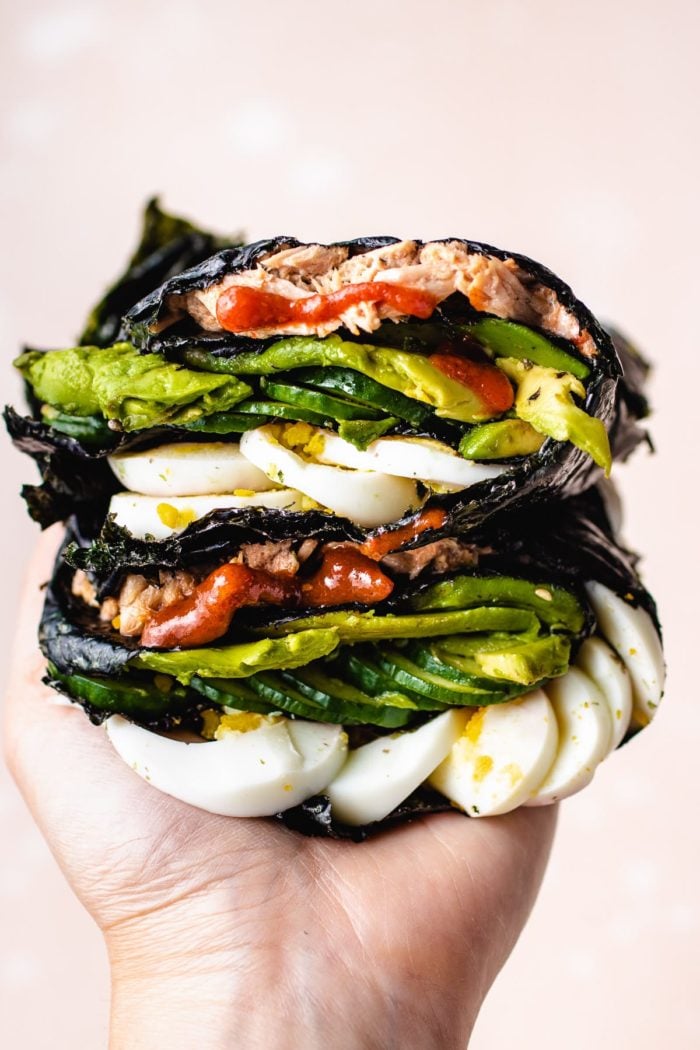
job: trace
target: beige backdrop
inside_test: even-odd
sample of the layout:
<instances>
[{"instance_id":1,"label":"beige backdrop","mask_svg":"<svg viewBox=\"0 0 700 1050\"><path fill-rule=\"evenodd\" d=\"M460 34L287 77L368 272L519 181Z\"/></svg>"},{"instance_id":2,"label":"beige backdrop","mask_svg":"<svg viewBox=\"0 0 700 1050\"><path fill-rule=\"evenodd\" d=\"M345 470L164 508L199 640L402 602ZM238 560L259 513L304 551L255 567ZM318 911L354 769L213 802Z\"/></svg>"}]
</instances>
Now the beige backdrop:
<instances>
[{"instance_id":1,"label":"beige backdrop","mask_svg":"<svg viewBox=\"0 0 700 1050\"><path fill-rule=\"evenodd\" d=\"M670 669L666 703L654 728L610 760L587 791L564 805L556 853L532 921L483 1010L472 1044L478 1050L516 1045L548 1050L691 1048L700 1045L697 997L699 926L696 744L700 720L694 659L697 654L697 503L687 489L696 439L698 363L698 5L689 0L565 3L560 0L380 0L353 2L136 2L4 2L0 50L1 225L0 330L5 351L3 390L18 397L8 364L19 343L69 344L85 312L133 246L139 208L148 194L161 191L167 205L223 230L244 227L253 238L282 232L321 239L390 232L405 236L467 235L531 254L565 276L595 311L625 327L653 357L656 458L643 453L616 474L627 501L627 536L645 552L644 571L663 612ZM2 826L0 978L8 1048L63 1050L104 1046L108 1000L107 972L99 937L69 892L7 777L0 792ZM21 565L34 536L15 491L34 470L3 442L1 645L7 658Z\"/></svg>"}]
</instances>

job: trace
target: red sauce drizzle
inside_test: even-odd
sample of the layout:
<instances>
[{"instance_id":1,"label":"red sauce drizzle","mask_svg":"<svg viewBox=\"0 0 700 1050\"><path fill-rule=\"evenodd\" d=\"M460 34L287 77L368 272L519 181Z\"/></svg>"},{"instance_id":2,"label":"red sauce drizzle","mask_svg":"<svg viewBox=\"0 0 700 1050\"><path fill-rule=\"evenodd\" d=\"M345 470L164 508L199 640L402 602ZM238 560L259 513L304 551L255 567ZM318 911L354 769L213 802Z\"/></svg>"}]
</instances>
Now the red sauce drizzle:
<instances>
[{"instance_id":1,"label":"red sauce drizzle","mask_svg":"<svg viewBox=\"0 0 700 1050\"><path fill-rule=\"evenodd\" d=\"M387 598L393 589L393 581L380 570L374 561L352 547L329 548L324 552L321 566L309 579L302 581L288 575L277 575L238 564L228 563L216 569L188 596L162 610L152 614L142 633L141 644L148 647L163 648L202 646L226 635L237 609L260 604L313 607L338 605L354 602L373 604Z\"/></svg>"},{"instance_id":2,"label":"red sauce drizzle","mask_svg":"<svg viewBox=\"0 0 700 1050\"><path fill-rule=\"evenodd\" d=\"M187 647L205 645L221 637L228 631L235 612L243 606L261 604L298 605L300 596L300 584L290 576L275 576L262 570L255 570L243 565L228 563L216 569L187 597L152 615L145 627L141 637L141 645L160 648Z\"/></svg>"},{"instance_id":3,"label":"red sauce drizzle","mask_svg":"<svg viewBox=\"0 0 700 1050\"><path fill-rule=\"evenodd\" d=\"M441 508L434 507L424 511L406 525L398 528L380 532L368 540L360 547L360 551L372 560L378 561L386 555L408 543L427 530L440 528L445 522L447 518L447 512Z\"/></svg>"},{"instance_id":4,"label":"red sauce drizzle","mask_svg":"<svg viewBox=\"0 0 700 1050\"><path fill-rule=\"evenodd\" d=\"M328 294L317 294L294 300L256 288L233 285L219 295L216 305L217 320L222 329L232 332L252 331L258 328L268 329L296 323L317 324L337 319L349 306L364 302L390 306L401 313L426 319L431 316L438 301L434 296L422 291L379 281L374 281L346 286Z\"/></svg>"},{"instance_id":5,"label":"red sauce drizzle","mask_svg":"<svg viewBox=\"0 0 700 1050\"><path fill-rule=\"evenodd\" d=\"M393 589L393 581L380 570L374 561L355 548L350 546L327 549L324 553L321 567L311 578L302 584L302 604L306 606L338 605L353 602L373 604L387 598Z\"/></svg>"},{"instance_id":6,"label":"red sauce drizzle","mask_svg":"<svg viewBox=\"0 0 700 1050\"><path fill-rule=\"evenodd\" d=\"M472 360L457 354L445 353L437 353L430 356L429 361L445 375L469 388L477 394L487 409L495 415L508 411L514 403L514 394L513 389L506 375L498 368L490 363Z\"/></svg>"}]
</instances>

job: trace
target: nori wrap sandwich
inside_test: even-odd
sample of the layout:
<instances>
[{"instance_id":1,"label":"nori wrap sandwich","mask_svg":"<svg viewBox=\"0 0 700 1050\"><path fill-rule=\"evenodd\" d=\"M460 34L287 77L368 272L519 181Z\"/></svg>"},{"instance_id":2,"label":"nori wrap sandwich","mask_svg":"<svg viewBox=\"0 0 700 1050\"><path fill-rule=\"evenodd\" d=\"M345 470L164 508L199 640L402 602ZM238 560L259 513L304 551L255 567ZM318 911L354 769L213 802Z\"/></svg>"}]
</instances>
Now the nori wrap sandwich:
<instances>
[{"instance_id":1,"label":"nori wrap sandwich","mask_svg":"<svg viewBox=\"0 0 700 1050\"><path fill-rule=\"evenodd\" d=\"M23 489L30 512L41 524L70 519L48 592L39 636L51 683L106 726L118 753L155 786L207 811L240 816L276 815L306 832L358 835L389 820L454 806L475 817L553 801L583 788L602 758L651 719L663 692L663 659L655 605L637 577L636 560L617 540L595 483L643 439L645 363L620 336L610 337L562 281L529 259L458 239L422 243L376 238L324 246L284 238L216 252L215 239L149 206L142 245L125 274L94 311L78 348L25 352L16 363L25 379L34 415L4 414L13 441L39 463L43 484Z\"/></svg>"},{"instance_id":2,"label":"nori wrap sandwich","mask_svg":"<svg viewBox=\"0 0 700 1050\"><path fill-rule=\"evenodd\" d=\"M663 690L663 660L655 604L638 580L634 557L615 540L597 489L562 504L503 517L483 528L411 548L392 549L390 532L372 540L341 541L320 514L306 532L304 514L270 516L258 509L220 512L162 540L136 538L109 518L99 538L84 536L73 525L50 584L40 635L51 684L84 706L94 722L106 721L110 738L122 757L155 786L201 808L238 817L285 813L291 825L332 833L450 804L473 816L500 814L523 804L547 804L581 789L607 754L652 718Z\"/></svg>"},{"instance_id":3,"label":"nori wrap sandwich","mask_svg":"<svg viewBox=\"0 0 700 1050\"><path fill-rule=\"evenodd\" d=\"M33 515L44 524L119 488L104 457L184 442L240 443L241 454L266 477L274 507L319 507L366 530L403 520L425 507L444 509L451 528L471 528L499 511L580 492L609 470L614 454L623 459L644 436L636 421L647 412L644 398L636 395L634 356L618 344L633 381L630 386L611 338L565 284L538 263L488 246L455 239L425 243L372 238L326 246L279 239L222 251L166 281L127 313L119 344L24 354L17 362L39 409L34 421L7 414L12 438L41 463L45 485L26 493ZM114 459L117 477L129 487L130 474ZM163 494L148 484L134 491L147 497Z\"/></svg>"}]
</instances>

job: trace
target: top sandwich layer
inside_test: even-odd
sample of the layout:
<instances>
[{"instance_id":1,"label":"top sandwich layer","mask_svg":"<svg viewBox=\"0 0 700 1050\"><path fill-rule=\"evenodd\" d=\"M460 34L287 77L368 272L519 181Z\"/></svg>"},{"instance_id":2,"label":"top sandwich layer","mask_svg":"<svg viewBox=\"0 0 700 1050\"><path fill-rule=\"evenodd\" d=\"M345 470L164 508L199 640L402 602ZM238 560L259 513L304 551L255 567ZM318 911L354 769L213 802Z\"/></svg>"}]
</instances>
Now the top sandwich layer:
<instances>
[{"instance_id":1,"label":"top sandwich layer","mask_svg":"<svg viewBox=\"0 0 700 1050\"><path fill-rule=\"evenodd\" d=\"M620 382L621 363L610 337L567 287L537 262L458 238L426 243L377 238L321 246L280 238L218 253L167 280L127 313L122 332L131 340L108 346L25 353L16 363L31 387L43 423L6 416L15 442L39 461L45 480L41 490L26 490L32 513L44 523L112 494L119 487L103 460L108 456L122 486L144 497L236 496L238 489L255 490L244 498L275 513L312 505L368 529L401 520L431 503L448 511L450 528L473 528L496 511L536 498L571 496L594 482L601 467L608 474L614 454L624 458L643 436L635 421L647 411L640 385ZM195 440L225 461L241 454L257 472L254 486L238 480L232 488L194 489L177 446ZM159 475L141 477L154 449L170 480L164 488ZM624 360L635 360L626 346L618 343ZM139 449L148 459L131 461Z\"/></svg>"},{"instance_id":2,"label":"top sandwich layer","mask_svg":"<svg viewBox=\"0 0 700 1050\"><path fill-rule=\"evenodd\" d=\"M400 321L409 317L428 318L455 293L460 293L474 310L540 328L573 344L584 358L596 358L601 332L565 286L552 287L552 275L523 257L510 256L487 246L455 239L428 242L382 239L324 245L282 239L259 243L241 251L224 251L183 277L177 277L127 315L126 328L140 342L165 331L187 314L206 332L242 335L257 339L286 334L326 336L342 327L357 335L375 332L385 320Z\"/></svg>"}]
</instances>

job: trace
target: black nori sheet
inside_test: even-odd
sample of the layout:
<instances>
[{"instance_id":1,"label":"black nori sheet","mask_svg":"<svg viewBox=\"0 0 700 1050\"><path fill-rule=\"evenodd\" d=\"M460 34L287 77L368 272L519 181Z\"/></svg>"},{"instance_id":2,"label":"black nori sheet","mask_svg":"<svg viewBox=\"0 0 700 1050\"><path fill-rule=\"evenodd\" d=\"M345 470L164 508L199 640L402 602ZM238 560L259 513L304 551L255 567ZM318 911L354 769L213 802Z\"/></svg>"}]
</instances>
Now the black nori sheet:
<instances>
[{"instance_id":1,"label":"black nori sheet","mask_svg":"<svg viewBox=\"0 0 700 1050\"><path fill-rule=\"evenodd\" d=\"M175 275L204 261L216 251L242 243L240 235L224 237L199 228L184 218L170 214L161 209L157 198L152 198L144 209L139 243L125 270L94 307L79 338L79 344L106 347L117 341L124 314L152 290Z\"/></svg>"}]
</instances>

